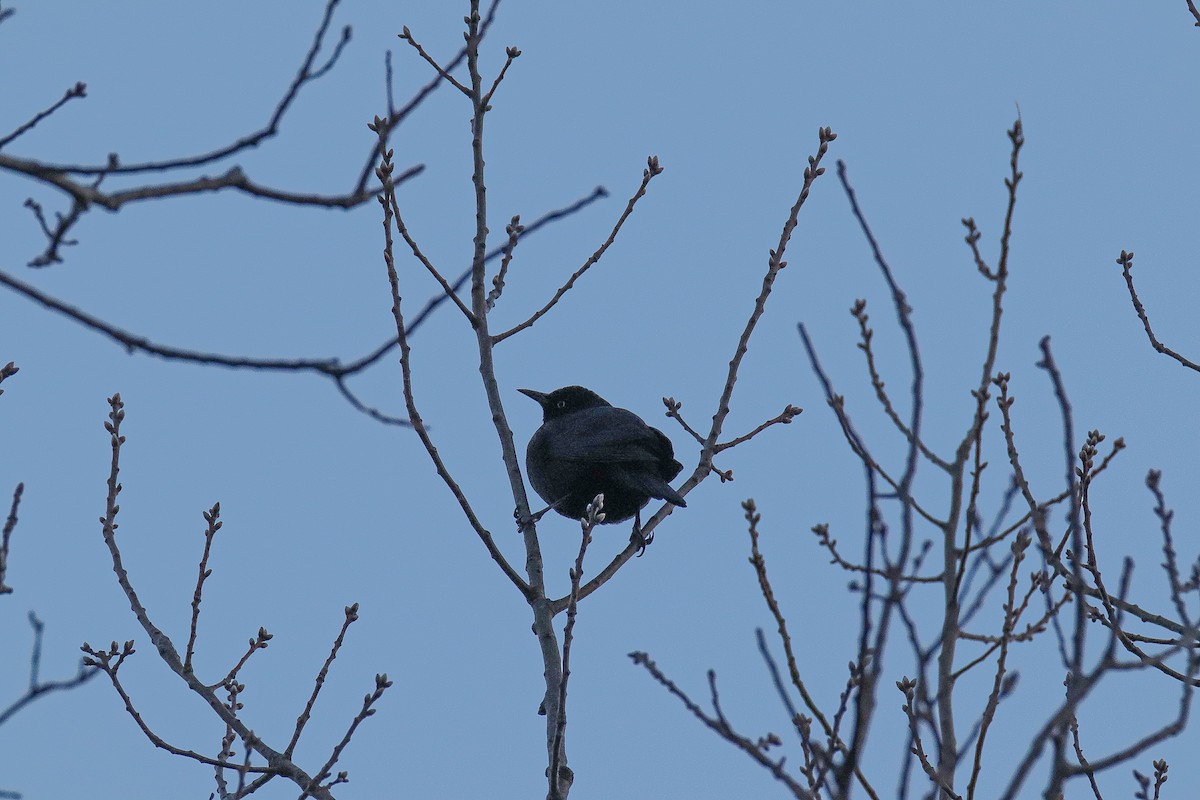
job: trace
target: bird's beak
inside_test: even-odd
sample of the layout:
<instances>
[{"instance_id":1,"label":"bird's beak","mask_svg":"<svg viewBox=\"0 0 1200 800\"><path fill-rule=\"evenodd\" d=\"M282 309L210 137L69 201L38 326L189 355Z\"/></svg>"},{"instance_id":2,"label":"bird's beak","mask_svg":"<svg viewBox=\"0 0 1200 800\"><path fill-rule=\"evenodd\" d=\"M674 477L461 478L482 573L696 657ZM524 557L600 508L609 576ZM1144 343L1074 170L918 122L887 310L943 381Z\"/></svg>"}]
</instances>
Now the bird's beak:
<instances>
[{"instance_id":1,"label":"bird's beak","mask_svg":"<svg viewBox=\"0 0 1200 800\"><path fill-rule=\"evenodd\" d=\"M544 393L529 389L518 389L519 392L532 399L544 408L548 397L547 393Z\"/></svg>"}]
</instances>

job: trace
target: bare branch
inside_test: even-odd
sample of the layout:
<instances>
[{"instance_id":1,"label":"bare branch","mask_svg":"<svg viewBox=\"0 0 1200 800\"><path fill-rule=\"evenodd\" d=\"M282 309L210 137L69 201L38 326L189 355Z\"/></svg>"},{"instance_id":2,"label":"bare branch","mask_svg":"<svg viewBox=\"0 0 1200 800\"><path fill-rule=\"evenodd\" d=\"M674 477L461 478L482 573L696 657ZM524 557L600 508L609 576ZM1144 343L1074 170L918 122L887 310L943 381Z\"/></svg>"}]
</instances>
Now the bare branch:
<instances>
[{"instance_id":1,"label":"bare branch","mask_svg":"<svg viewBox=\"0 0 1200 800\"><path fill-rule=\"evenodd\" d=\"M436 75L419 89L405 105L397 111L392 108L391 92L389 87L388 94L389 117L381 122L380 135L385 146L392 131L419 107L428 96L445 84L440 75ZM377 164L377 147L372 146L356 185L356 192L364 191L368 183L374 175ZM500 0L493 0L480 26L479 37L482 40L494 21ZM446 65L446 71L452 71L466 59L468 49L464 46ZM390 67L390 50L386 64ZM390 87L390 68L387 73Z\"/></svg>"},{"instance_id":2,"label":"bare branch","mask_svg":"<svg viewBox=\"0 0 1200 800\"><path fill-rule=\"evenodd\" d=\"M804 169L801 189L786 219L776 249L769 250L767 268L759 293L736 346L708 433L703 439L700 456L696 467L678 491L684 497L712 473L720 474L722 482L733 479L731 472L722 472L713 465L716 445L731 409L730 404L739 370L749 348L749 342L762 316L778 275L787 265L784 255L798 221L798 216L810 193L813 183L826 170L819 165L837 136L828 126L818 130L819 145L816 155L808 156L808 166ZM589 595L605 583L641 549L638 542L632 540L627 547L615 556L609 564L581 589L581 599ZM674 506L666 502L642 527L643 534L652 539L653 530L672 513ZM556 613L566 606L564 598L553 601ZM668 416L672 416L670 409L673 401L667 398Z\"/></svg>"},{"instance_id":3,"label":"bare branch","mask_svg":"<svg viewBox=\"0 0 1200 800\"><path fill-rule=\"evenodd\" d=\"M962 223L967 230L967 234L964 239L970 248L978 271L987 279L994 282L999 278L986 263L978 247L978 242L982 235L978 229L974 218L962 218Z\"/></svg>"},{"instance_id":4,"label":"bare branch","mask_svg":"<svg viewBox=\"0 0 1200 800\"><path fill-rule=\"evenodd\" d=\"M993 721L1004 690L1008 650L1019 615L1024 606L1018 610L1016 602L1016 590L1018 579L1018 572L1031 541L1027 534L1022 534L1012 543L1011 550L1013 555L1007 593L1007 601L1003 608L1004 617L1001 628L998 657L992 687L982 714L976 742L974 760L967 790L968 797L974 797L976 788L983 764L983 754L987 733Z\"/></svg>"},{"instance_id":5,"label":"bare branch","mask_svg":"<svg viewBox=\"0 0 1200 800\"><path fill-rule=\"evenodd\" d=\"M1150 321L1143 305L1137 294L1132 275L1133 259L1134 253L1122 250L1116 262L1122 267L1122 271L1132 303L1151 344L1156 351L1175 360L1183 366L1196 371L1200 371L1200 365L1190 360L1159 341L1152 329Z\"/></svg>"},{"instance_id":6,"label":"bare branch","mask_svg":"<svg viewBox=\"0 0 1200 800\"><path fill-rule=\"evenodd\" d=\"M472 326L477 325L475 317L447 281L420 248L418 244L410 234L400 213L394 187L390 182L390 172L388 178L389 183L385 187L385 193L390 203L394 222L398 231L409 247L415 258L417 258L442 287L446 297L452 300Z\"/></svg>"},{"instance_id":7,"label":"bare branch","mask_svg":"<svg viewBox=\"0 0 1200 800\"><path fill-rule=\"evenodd\" d=\"M513 256L513 253L522 233L526 229L520 223L520 215L514 215L506 227L506 232L509 238L503 249L503 256L500 267L492 282L492 289L488 292L486 307L489 312L493 309L503 292L508 268Z\"/></svg>"},{"instance_id":8,"label":"bare branch","mask_svg":"<svg viewBox=\"0 0 1200 800\"><path fill-rule=\"evenodd\" d=\"M1195 26L1200 28L1200 10L1198 10L1193 0L1186 0L1189 11L1196 20ZM1165 767L1163 771L1165 775Z\"/></svg>"},{"instance_id":9,"label":"bare branch","mask_svg":"<svg viewBox=\"0 0 1200 800\"><path fill-rule=\"evenodd\" d=\"M375 713L374 705L393 684L385 672L375 676L375 690L364 697L362 708L353 719L343 737L335 747L326 763L300 795L300 800L310 795L319 796L319 790L323 789L327 792L333 786L347 781L348 773L341 771L334 780L322 786L321 782L330 776L333 767L339 759L341 754L348 745L359 725Z\"/></svg>"},{"instance_id":10,"label":"bare branch","mask_svg":"<svg viewBox=\"0 0 1200 800\"><path fill-rule=\"evenodd\" d=\"M698 443L704 445L704 437L688 424L679 412L683 404L677 401L672 397L664 397L662 400L667 409L665 416L675 419L686 432Z\"/></svg>"},{"instance_id":11,"label":"bare branch","mask_svg":"<svg viewBox=\"0 0 1200 800\"><path fill-rule=\"evenodd\" d=\"M581 521L582 536L580 548L573 567L570 571L570 592L563 635L562 654L562 676L559 688L558 712L551 750L550 764L547 773L549 784L549 796L551 800L565 800L564 787L568 792L573 780L573 772L562 763L562 751L567 721L566 714L567 688L570 675L570 657L574 634L583 564L587 548L591 542L593 528L604 520L603 505L604 495L600 494L588 505L585 516Z\"/></svg>"},{"instance_id":12,"label":"bare branch","mask_svg":"<svg viewBox=\"0 0 1200 800\"><path fill-rule=\"evenodd\" d=\"M204 685L191 671L185 669L183 661L170 638L154 624L129 578L116 538L118 526L116 519L120 509L117 501L122 488L119 482L120 452L125 439L120 430L125 414L123 402L118 394L109 399L110 413L105 426L110 435L112 453L104 515L101 519L103 539L111 557L114 572L135 616L162 660L193 692L200 696L228 728L232 729L243 742L267 762L265 767L244 767L176 747L156 735L143 720L118 678L118 669L125 659L134 653L133 641L129 641L119 648L114 640L109 650L98 650L85 643L81 649L90 657L85 660L85 664L103 669L124 701L127 711L155 746L211 766L233 769L245 769L257 773L270 772L287 778L301 787L313 786L313 779L287 756L270 747L241 721L235 712L219 698L212 687ZM321 800L332 800L327 788L317 787L310 792Z\"/></svg>"},{"instance_id":13,"label":"bare branch","mask_svg":"<svg viewBox=\"0 0 1200 800\"><path fill-rule=\"evenodd\" d=\"M355 603L344 609L344 620L330 652L315 679L313 690L303 710L297 719L296 728L284 752L286 756L291 757L309 719L318 697L327 677L328 673L342 646L349 627L358 620L359 605Z\"/></svg>"},{"instance_id":14,"label":"bare branch","mask_svg":"<svg viewBox=\"0 0 1200 800\"><path fill-rule=\"evenodd\" d=\"M423 48L412 36L408 26L403 26L402 33L398 34L399 38L408 42L427 63L432 66L442 79L462 92L466 96L471 97L471 91L456 79L431 56Z\"/></svg>"},{"instance_id":15,"label":"bare branch","mask_svg":"<svg viewBox=\"0 0 1200 800\"><path fill-rule=\"evenodd\" d=\"M108 323L76 307L50 296L27 283L0 270L0 284L43 306L102 334L125 348L130 353L139 352L160 357L166 360L238 369L247 369L266 372L308 372L329 378L347 401L357 410L385 424L408 426L408 420L385 414L363 403L347 386L346 379L374 365L397 345L396 337L392 337L366 355L344 364L338 358L261 358L205 352L155 343L148 338ZM588 195L564 207L545 213L521 232L521 239L551 223L572 215L608 195L604 187L597 187ZM448 298L444 290L431 297L408 325L409 334L413 332ZM471 270L468 266L451 286L457 292L470 280ZM487 253L486 260L491 261L504 255L505 249L501 247Z\"/></svg>"},{"instance_id":16,"label":"bare branch","mask_svg":"<svg viewBox=\"0 0 1200 800\"><path fill-rule=\"evenodd\" d=\"M728 442L715 444L713 448L714 454L718 453L748 441L766 429L776 424L790 424L795 417L801 413L804 409L788 404L780 414L773 418L764 422L745 435L740 436Z\"/></svg>"},{"instance_id":17,"label":"bare branch","mask_svg":"<svg viewBox=\"0 0 1200 800\"><path fill-rule=\"evenodd\" d=\"M859 324L861 340L858 346L865 356L870 378L877 397L886 414L900 433L929 460L938 467L948 471L952 468L950 464L928 448L899 417L885 388L885 384L878 372L871 343L874 333L868 324L869 317L866 312L866 299L857 299L850 312Z\"/></svg>"},{"instance_id":18,"label":"bare branch","mask_svg":"<svg viewBox=\"0 0 1200 800\"><path fill-rule=\"evenodd\" d=\"M903 708L909 723L910 737L913 744L912 754L917 757L922 768L929 779L943 791L946 795L954 800L962 800L961 795L957 794L935 766L931 762L925 751L920 734L920 729L915 709L915 682L908 678L904 678L896 684L898 688L906 698L906 702Z\"/></svg>"},{"instance_id":19,"label":"bare branch","mask_svg":"<svg viewBox=\"0 0 1200 800\"><path fill-rule=\"evenodd\" d=\"M489 107L492 98L514 60L519 57L523 52L516 47L511 46L506 48L506 59L505 63L500 71L497 75L490 89L483 97L482 102L485 109Z\"/></svg>"},{"instance_id":20,"label":"bare branch","mask_svg":"<svg viewBox=\"0 0 1200 800\"><path fill-rule=\"evenodd\" d=\"M190 759L211 766L229 769L239 769L236 763L215 759L193 751L175 746L160 737L149 727L135 707L131 698L118 676L118 671L124 660L136 652L132 640L119 647L115 641L110 648L97 650L86 643L80 648L86 655L84 661L87 665L96 667L108 675L112 683L125 705L127 711L144 734L155 746L172 754ZM253 773L274 772L273 768L269 766L250 767ZM213 700L231 716L232 712L213 695Z\"/></svg>"},{"instance_id":21,"label":"bare branch","mask_svg":"<svg viewBox=\"0 0 1200 800\"><path fill-rule=\"evenodd\" d=\"M19 368L15 366L15 363L10 361L0 368L0 383L16 374L19 370ZM4 393L4 389L0 389L0 396Z\"/></svg>"},{"instance_id":22,"label":"bare branch","mask_svg":"<svg viewBox=\"0 0 1200 800\"><path fill-rule=\"evenodd\" d=\"M779 636L784 649L787 667L792 684L797 690L808 709L819 723L830 741L830 751L843 749L844 745L839 738L834 725L829 722L809 692L801 676L786 620L776 599L767 572L764 558L759 549L757 524L762 519L752 498L742 502L747 522L751 546L750 563L754 568L759 584L759 588L776 623ZM853 774L869 797L877 799L877 795L856 762L853 766Z\"/></svg>"},{"instance_id":23,"label":"bare branch","mask_svg":"<svg viewBox=\"0 0 1200 800\"><path fill-rule=\"evenodd\" d=\"M624 223L632 213L639 199L645 195L647 187L652 179L663 171L656 156L650 156L640 186L631 198L606 239L580 268L576 270L545 305L526 320L502 333L493 335L491 341L493 346L515 334L531 326L554 307L557 303L574 285L577 280L594 265L598 262L614 241Z\"/></svg>"},{"instance_id":24,"label":"bare branch","mask_svg":"<svg viewBox=\"0 0 1200 800\"><path fill-rule=\"evenodd\" d=\"M401 352L400 360L403 377L403 389L410 422L420 438L444 483L451 490L473 529L504 573L523 596L531 598L531 588L512 567L496 545L491 534L480 522L464 493L453 478L440 456L416 407L413 391L408 333L402 311L398 275L395 267L391 229L394 204L394 185L389 180L392 167L390 149L383 153L378 173L385 189L378 199L384 211L385 250L384 254L393 300L392 310Z\"/></svg>"},{"instance_id":25,"label":"bare branch","mask_svg":"<svg viewBox=\"0 0 1200 800\"><path fill-rule=\"evenodd\" d=\"M0 536L0 595L11 593L14 589L5 583L10 545L10 539L18 521L17 515L24 488L24 483L18 483L14 491L9 513ZM12 367L11 363L7 366Z\"/></svg>"},{"instance_id":26,"label":"bare branch","mask_svg":"<svg viewBox=\"0 0 1200 800\"><path fill-rule=\"evenodd\" d=\"M42 681L40 677L40 666L43 646L44 624L32 610L27 616L34 634L34 638L30 657L30 679L26 691L6 708L0 710L0 727L21 710L39 698L57 692L71 690L84 684L97 675L99 671L91 667L84 661L80 662L76 675L71 678L47 681Z\"/></svg>"},{"instance_id":27,"label":"bare branch","mask_svg":"<svg viewBox=\"0 0 1200 800\"><path fill-rule=\"evenodd\" d=\"M40 122L50 116L67 103L74 99L86 97L86 83L78 82L73 86L67 89L62 98L46 109L39 112L8 135L0 139L0 150L19 137L33 128Z\"/></svg>"},{"instance_id":28,"label":"bare branch","mask_svg":"<svg viewBox=\"0 0 1200 800\"><path fill-rule=\"evenodd\" d=\"M199 565L197 582L193 594L191 618L189 636L185 652L184 669L192 672L192 663L197 635L203 586L205 581L211 574L212 570L207 567L213 539L217 531L222 527L223 523L219 520L220 506L219 501L208 511L203 513L207 525L204 533L205 543Z\"/></svg>"},{"instance_id":29,"label":"bare branch","mask_svg":"<svg viewBox=\"0 0 1200 800\"><path fill-rule=\"evenodd\" d=\"M295 76L277 104L267 125L261 129L242 137L230 144L200 155L153 162L135 163L116 167L67 164L46 164L41 166L49 173L69 173L81 175L117 174L125 175L146 172L163 172L206 165L255 147L276 135L283 118L297 97L303 86L325 75L335 64L351 37L350 26L344 27L331 55L324 65L314 69L314 64L331 23L333 13L342 0L327 0L322 17L308 51Z\"/></svg>"},{"instance_id":30,"label":"bare branch","mask_svg":"<svg viewBox=\"0 0 1200 800\"><path fill-rule=\"evenodd\" d=\"M645 668L652 678L680 700L689 712L719 736L737 747L766 769L791 792L795 798L807 799L815 796L806 789L783 769L783 759L773 761L765 755L764 748L733 730L716 707L716 716L710 716L657 667L646 652L635 651L628 654L634 663ZM709 678L715 702L715 673L709 670Z\"/></svg>"}]
</instances>

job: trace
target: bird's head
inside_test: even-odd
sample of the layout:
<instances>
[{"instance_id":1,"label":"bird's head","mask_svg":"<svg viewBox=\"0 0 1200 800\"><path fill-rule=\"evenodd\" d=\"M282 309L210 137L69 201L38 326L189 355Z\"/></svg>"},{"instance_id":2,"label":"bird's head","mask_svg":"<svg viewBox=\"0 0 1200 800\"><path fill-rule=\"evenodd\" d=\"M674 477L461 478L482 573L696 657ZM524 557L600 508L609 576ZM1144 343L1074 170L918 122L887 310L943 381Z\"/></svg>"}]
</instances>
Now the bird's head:
<instances>
[{"instance_id":1,"label":"bird's head","mask_svg":"<svg viewBox=\"0 0 1200 800\"><path fill-rule=\"evenodd\" d=\"M529 389L517 390L539 403L543 411L543 422L589 408L609 406L610 404L598 395L590 390L580 386L568 386L556 390L548 394Z\"/></svg>"}]
</instances>

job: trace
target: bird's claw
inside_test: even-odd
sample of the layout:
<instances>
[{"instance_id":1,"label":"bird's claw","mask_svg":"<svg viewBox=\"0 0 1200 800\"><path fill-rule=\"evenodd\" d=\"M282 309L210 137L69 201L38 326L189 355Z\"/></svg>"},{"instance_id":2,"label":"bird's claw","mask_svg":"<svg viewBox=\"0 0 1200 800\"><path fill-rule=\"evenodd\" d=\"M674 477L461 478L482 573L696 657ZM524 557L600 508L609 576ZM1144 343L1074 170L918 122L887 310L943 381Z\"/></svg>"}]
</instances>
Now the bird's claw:
<instances>
[{"instance_id":1,"label":"bird's claw","mask_svg":"<svg viewBox=\"0 0 1200 800\"><path fill-rule=\"evenodd\" d=\"M643 533L640 518L640 511L635 514L635 520L630 540L633 543L637 545L638 550L636 556L641 557L644 553L648 545L652 543L654 537L652 531L648 536Z\"/></svg>"},{"instance_id":2,"label":"bird's claw","mask_svg":"<svg viewBox=\"0 0 1200 800\"><path fill-rule=\"evenodd\" d=\"M514 509L513 515L517 525L518 531L523 533L526 529L540 521L544 515L555 508L556 504L547 507L536 513L532 514L524 519L522 519L519 508Z\"/></svg>"}]
</instances>

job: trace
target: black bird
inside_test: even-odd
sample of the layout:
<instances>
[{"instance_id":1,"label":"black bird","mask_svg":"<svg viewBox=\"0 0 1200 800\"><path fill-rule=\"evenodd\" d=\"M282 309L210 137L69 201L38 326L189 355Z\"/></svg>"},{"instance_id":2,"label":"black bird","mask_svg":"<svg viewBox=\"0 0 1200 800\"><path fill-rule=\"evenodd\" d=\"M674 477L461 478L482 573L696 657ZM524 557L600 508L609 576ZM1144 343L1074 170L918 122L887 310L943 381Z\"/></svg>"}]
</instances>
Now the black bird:
<instances>
[{"instance_id":1,"label":"black bird","mask_svg":"<svg viewBox=\"0 0 1200 800\"><path fill-rule=\"evenodd\" d=\"M567 386L548 394L528 389L518 390L539 403L543 411L543 423L529 441L525 466L531 483L540 497L563 516L579 519L585 516L587 506L599 494L604 494L604 524L620 522L635 516L634 539L641 539L640 510L654 497L685 508L685 499L666 482L676 477L683 467L674 457L671 441L660 431L648 425L633 412L613 406L598 395L582 386Z\"/></svg>"}]
</instances>

